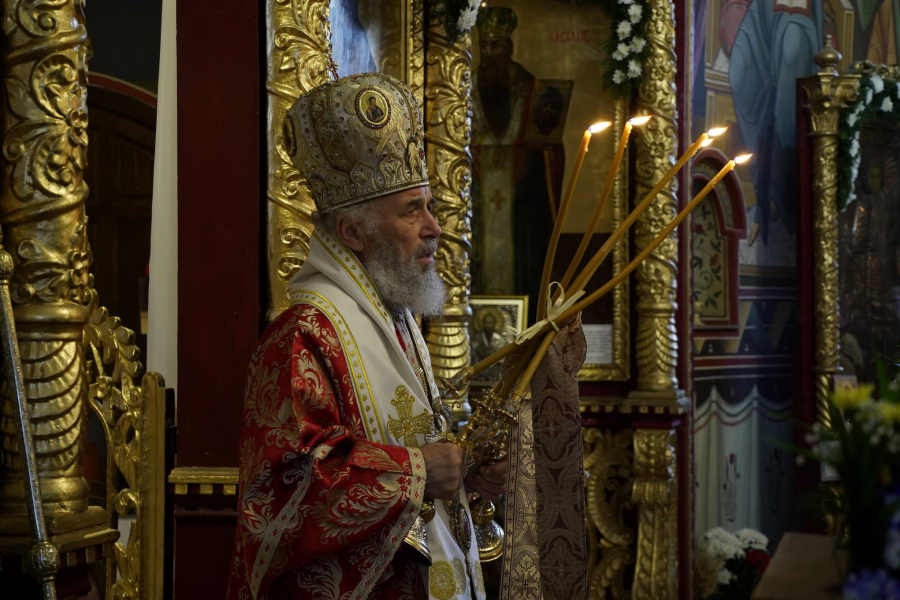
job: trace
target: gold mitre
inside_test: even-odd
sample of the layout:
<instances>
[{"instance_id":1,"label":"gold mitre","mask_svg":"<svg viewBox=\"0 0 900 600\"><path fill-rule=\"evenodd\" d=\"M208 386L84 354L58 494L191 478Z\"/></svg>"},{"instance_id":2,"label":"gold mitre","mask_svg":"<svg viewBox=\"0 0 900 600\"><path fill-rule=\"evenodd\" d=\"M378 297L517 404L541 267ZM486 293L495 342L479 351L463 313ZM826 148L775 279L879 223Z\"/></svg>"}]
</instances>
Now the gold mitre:
<instances>
[{"instance_id":1,"label":"gold mitre","mask_svg":"<svg viewBox=\"0 0 900 600\"><path fill-rule=\"evenodd\" d=\"M363 73L320 85L300 97L287 112L283 124L283 143L294 165L307 180L318 210L323 213L396 192L428 184L424 145L424 130L421 112L417 99L406 85L389 75L378 73Z\"/></svg>"},{"instance_id":2,"label":"gold mitre","mask_svg":"<svg viewBox=\"0 0 900 600\"><path fill-rule=\"evenodd\" d=\"M478 32L480 38L510 38L512 33L517 28L517 18L516 14L512 9L504 7L486 7L479 10L476 25Z\"/></svg>"}]
</instances>

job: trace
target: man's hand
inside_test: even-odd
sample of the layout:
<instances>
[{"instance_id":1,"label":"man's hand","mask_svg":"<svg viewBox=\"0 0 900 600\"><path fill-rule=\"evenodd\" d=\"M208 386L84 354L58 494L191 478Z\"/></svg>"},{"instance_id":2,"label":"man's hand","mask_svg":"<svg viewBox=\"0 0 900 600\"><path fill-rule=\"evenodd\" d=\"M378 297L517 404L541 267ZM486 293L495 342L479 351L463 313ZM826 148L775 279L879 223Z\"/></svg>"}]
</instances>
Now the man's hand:
<instances>
[{"instance_id":1,"label":"man's hand","mask_svg":"<svg viewBox=\"0 0 900 600\"><path fill-rule=\"evenodd\" d=\"M505 460L492 466L483 466L476 471L468 475L465 479L465 485L468 490L476 492L484 498L491 501L497 501L505 492L509 462Z\"/></svg>"},{"instance_id":2,"label":"man's hand","mask_svg":"<svg viewBox=\"0 0 900 600\"><path fill-rule=\"evenodd\" d=\"M465 475L464 452L462 448L450 442L438 442L421 446L426 472L425 497L433 499L452 500L462 485L462 480Z\"/></svg>"}]
</instances>

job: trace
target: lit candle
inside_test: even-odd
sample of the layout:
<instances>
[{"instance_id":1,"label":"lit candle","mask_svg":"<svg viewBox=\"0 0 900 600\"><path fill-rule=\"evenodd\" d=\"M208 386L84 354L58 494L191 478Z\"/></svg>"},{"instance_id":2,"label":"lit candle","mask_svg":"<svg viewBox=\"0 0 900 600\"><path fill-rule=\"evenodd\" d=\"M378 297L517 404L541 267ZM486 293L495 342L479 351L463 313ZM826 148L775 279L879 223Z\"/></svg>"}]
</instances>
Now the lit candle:
<instances>
[{"instance_id":1,"label":"lit candle","mask_svg":"<svg viewBox=\"0 0 900 600\"><path fill-rule=\"evenodd\" d=\"M647 247L642 250L629 265L599 289L581 300L561 315L557 322L563 323L607 293L626 277L650 255L712 190L737 164L743 164L752 157L751 153L734 158L726 164L673 220L660 233Z\"/></svg>"},{"instance_id":2,"label":"lit candle","mask_svg":"<svg viewBox=\"0 0 900 600\"><path fill-rule=\"evenodd\" d=\"M666 174L660 182L650 191L606 241L577 278L572 288L573 292L582 290L620 238L636 220L663 188L674 176L696 153L708 139L718 136L725 132L727 127L711 129L701 134Z\"/></svg>"},{"instance_id":3,"label":"lit candle","mask_svg":"<svg viewBox=\"0 0 900 600\"><path fill-rule=\"evenodd\" d=\"M609 127L611 123L603 122L593 125L585 131L579 150L577 154L567 187L560 202L545 260L539 292L542 296L537 299L538 304L537 313L538 320L543 319L546 314L546 300L543 296L548 290L550 274L562 227L571 198L592 135Z\"/></svg>"},{"instance_id":4,"label":"lit candle","mask_svg":"<svg viewBox=\"0 0 900 600\"><path fill-rule=\"evenodd\" d=\"M622 158L626 149L628 140L633 127L642 125L648 122L652 116L632 118L626 122L621 138L598 203L578 249L561 283L561 287L565 289L571 281L576 269L580 263L600 219L613 184Z\"/></svg>"}]
</instances>

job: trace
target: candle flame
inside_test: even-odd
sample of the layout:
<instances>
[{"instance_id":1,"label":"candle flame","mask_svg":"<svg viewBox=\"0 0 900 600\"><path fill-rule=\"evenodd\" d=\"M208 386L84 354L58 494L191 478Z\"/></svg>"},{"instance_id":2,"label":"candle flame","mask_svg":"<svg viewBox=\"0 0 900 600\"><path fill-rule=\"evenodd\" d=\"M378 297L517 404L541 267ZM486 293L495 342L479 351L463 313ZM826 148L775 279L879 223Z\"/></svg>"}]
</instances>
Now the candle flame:
<instances>
[{"instance_id":1,"label":"candle flame","mask_svg":"<svg viewBox=\"0 0 900 600\"><path fill-rule=\"evenodd\" d=\"M716 128L713 128L707 131L707 135L711 138L713 138L721 135L729 128L725 127L720 127Z\"/></svg>"},{"instance_id":2,"label":"candle flame","mask_svg":"<svg viewBox=\"0 0 900 600\"><path fill-rule=\"evenodd\" d=\"M628 122L634 126L639 126L647 123L653 117L649 114L648 116L636 117L629 120Z\"/></svg>"},{"instance_id":3,"label":"candle flame","mask_svg":"<svg viewBox=\"0 0 900 600\"><path fill-rule=\"evenodd\" d=\"M611 126L611 122L600 122L593 125L589 128L590 133L594 134L604 130Z\"/></svg>"},{"instance_id":4,"label":"candle flame","mask_svg":"<svg viewBox=\"0 0 900 600\"><path fill-rule=\"evenodd\" d=\"M708 138L702 142L701 143L701 147L706 147L712 144L714 140L710 138Z\"/></svg>"},{"instance_id":5,"label":"candle flame","mask_svg":"<svg viewBox=\"0 0 900 600\"><path fill-rule=\"evenodd\" d=\"M734 158L733 161L737 164L742 164L748 161L752 156L752 154L746 154Z\"/></svg>"}]
</instances>

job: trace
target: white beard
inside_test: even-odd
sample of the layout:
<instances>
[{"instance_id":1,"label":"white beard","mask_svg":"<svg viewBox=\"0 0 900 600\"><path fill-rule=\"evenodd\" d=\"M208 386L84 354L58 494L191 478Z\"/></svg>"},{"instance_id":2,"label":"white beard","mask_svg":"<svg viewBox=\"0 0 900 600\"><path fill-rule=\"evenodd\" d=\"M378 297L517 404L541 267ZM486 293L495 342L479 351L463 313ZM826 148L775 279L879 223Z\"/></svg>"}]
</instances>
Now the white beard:
<instances>
[{"instance_id":1,"label":"white beard","mask_svg":"<svg viewBox=\"0 0 900 600\"><path fill-rule=\"evenodd\" d=\"M394 314L401 314L408 308L412 313L429 317L441 315L445 297L444 285L431 262L425 268L418 264L417 259L435 251L438 243L435 239L426 240L420 243L409 260L404 259L398 249L377 234L369 236L372 243L372 250L368 259L364 264L387 309Z\"/></svg>"}]
</instances>

